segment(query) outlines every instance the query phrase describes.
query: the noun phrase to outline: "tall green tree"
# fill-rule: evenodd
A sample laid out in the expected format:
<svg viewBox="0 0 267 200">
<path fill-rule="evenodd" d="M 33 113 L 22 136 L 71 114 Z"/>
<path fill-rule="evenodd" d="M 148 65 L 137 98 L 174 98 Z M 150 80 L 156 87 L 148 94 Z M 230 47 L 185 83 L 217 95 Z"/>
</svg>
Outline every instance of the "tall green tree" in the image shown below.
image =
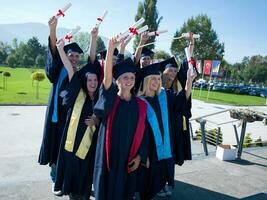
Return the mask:
<svg viewBox="0 0 267 200">
<path fill-rule="evenodd" d="M 165 60 L 171 57 L 168 53 L 162 50 L 157 50 L 156 52 L 155 50 L 154 59 L 161 59 Z"/>
<path fill-rule="evenodd" d="M 144 0 L 144 2 L 139 2 L 136 16 L 135 17 L 135 21 L 137 21 L 141 18 L 143 17 L 145 20 L 145 24 L 147 24 L 149 28 L 150 31 L 153 31 L 158 30 L 159 25 L 163 17 L 159 17 L 159 14 L 157 8 L 157 0 Z M 139 43 L 140 39 L 140 37 L 136 37 L 135 41 L 134 42 L 134 50 L 135 50 Z M 148 43 L 156 41 L 155 40 L 155 35 L 148 40 Z M 154 45 L 150 45 L 146 47 L 150 49 L 154 49 L 155 46 Z"/>
<path fill-rule="evenodd" d="M 44 55 L 39 54 L 36 58 L 35 62 L 36 66 L 40 68 L 44 68 L 45 64 L 45 60 Z"/>
<path fill-rule="evenodd" d="M 212 23 L 210 19 L 207 15 L 199 15 L 196 17 L 192 17 L 187 20 L 182 26 L 181 28 L 177 30 L 174 36 L 174 37 L 178 37 L 182 35 L 182 33 L 191 32 L 195 33 L 200 34 L 200 39 L 196 40 L 195 43 L 194 52 L 194 56 L 198 59 L 204 60 L 207 59 L 213 60 L 215 59 L 222 60 L 224 55 L 224 43 L 220 42 L 216 32 L 212 27 Z M 172 44 L 171 45 L 171 50 L 172 54 L 177 56 L 178 58 L 183 59 L 185 58 L 184 48 L 188 45 L 188 41 L 184 39 L 179 39 L 181 40 L 173 40 Z"/>
</svg>

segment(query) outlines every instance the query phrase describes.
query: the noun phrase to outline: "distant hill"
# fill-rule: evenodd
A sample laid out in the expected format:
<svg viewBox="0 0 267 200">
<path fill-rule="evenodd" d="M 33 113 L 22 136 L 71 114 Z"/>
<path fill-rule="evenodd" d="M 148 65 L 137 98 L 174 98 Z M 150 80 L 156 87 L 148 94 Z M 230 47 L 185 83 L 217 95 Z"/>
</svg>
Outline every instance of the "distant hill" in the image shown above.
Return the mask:
<svg viewBox="0 0 267 200">
<path fill-rule="evenodd" d="M 0 41 L 11 43 L 14 38 L 17 38 L 19 42 L 20 41 L 26 41 L 31 38 L 31 37 L 36 36 L 41 44 L 47 44 L 47 39 L 49 31 L 48 26 L 44 24 L 40 23 L 22 23 L 20 24 L 0 24 Z M 64 35 L 70 31 L 70 29 L 64 28 L 58 28 L 57 33 L 59 36 Z"/>
<path fill-rule="evenodd" d="M 32 37 L 34 36 L 38 38 L 40 43 L 43 44 L 47 44 L 47 40 L 49 32 L 48 26 L 44 24 L 40 23 L 36 23 L 28 22 L 30 23 L 10 24 L 0 24 L 0 41 L 11 43 L 14 38 L 17 38 L 19 42 L 20 41 L 26 41 Z M 57 35 L 59 36 L 63 36 L 67 34 L 70 30 L 71 29 L 63 28 L 58 28 L 57 31 Z M 107 38 L 101 36 L 102 39 L 106 44 Z"/>
</svg>

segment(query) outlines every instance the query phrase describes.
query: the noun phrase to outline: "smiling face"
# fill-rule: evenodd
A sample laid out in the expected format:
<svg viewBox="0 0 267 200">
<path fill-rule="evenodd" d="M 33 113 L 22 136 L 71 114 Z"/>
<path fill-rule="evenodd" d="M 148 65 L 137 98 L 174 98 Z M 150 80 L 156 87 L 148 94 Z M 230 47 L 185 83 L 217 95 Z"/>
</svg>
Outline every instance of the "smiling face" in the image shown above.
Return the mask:
<svg viewBox="0 0 267 200">
<path fill-rule="evenodd" d="M 130 72 L 128 72 L 123 74 L 118 78 L 117 83 L 119 90 L 126 91 L 130 92 L 133 87 L 134 87 L 135 83 L 135 74 Z"/>
<path fill-rule="evenodd" d="M 177 73 L 177 68 L 171 67 L 169 67 L 165 69 L 164 74 L 167 74 L 170 81 L 174 81 L 175 77 L 176 79 Z"/>
<path fill-rule="evenodd" d="M 71 52 L 69 53 L 68 54 L 68 58 L 74 68 L 76 69 L 77 65 L 79 61 L 80 56 L 78 52 Z"/>
<path fill-rule="evenodd" d="M 150 80 L 148 84 L 149 84 L 148 87 L 150 91 L 157 92 L 160 86 L 161 80 L 161 76 L 159 75 L 151 75 L 149 76 Z"/>
<path fill-rule="evenodd" d="M 86 84 L 87 88 L 87 91 L 91 93 L 93 93 L 97 90 L 98 84 L 98 80 L 96 74 L 88 73 L 86 74 L 87 80 Z"/>
<path fill-rule="evenodd" d="M 141 56 L 140 63 L 141 67 L 145 67 L 151 64 L 152 60 L 150 56 L 143 56 L 142 58 Z"/>
</svg>

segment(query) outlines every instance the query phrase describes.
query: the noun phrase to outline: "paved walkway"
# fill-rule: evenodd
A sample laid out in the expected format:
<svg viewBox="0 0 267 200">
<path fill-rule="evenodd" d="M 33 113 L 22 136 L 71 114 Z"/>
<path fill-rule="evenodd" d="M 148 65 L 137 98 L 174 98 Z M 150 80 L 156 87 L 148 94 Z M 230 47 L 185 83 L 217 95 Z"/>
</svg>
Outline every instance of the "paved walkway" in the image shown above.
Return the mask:
<svg viewBox="0 0 267 200">
<path fill-rule="evenodd" d="M 0 106 L 0 153 L 0 200 L 39 200 L 68 199 L 67 197 L 59 198 L 52 195 L 49 177 L 49 168 L 46 166 L 39 166 L 37 163 L 37 158 L 39 151 L 42 135 L 45 107 L 32 106 L 10 107 Z M 211 155 L 207 157 L 203 156 L 202 147 L 200 143 L 194 141 L 192 148 L 194 160 L 186 163 L 181 167 L 176 167 L 176 186 L 171 199 L 191 200 L 224 199 L 249 199 L 256 200 L 267 199 L 267 147 L 263 148 L 247 149 L 242 156 L 243 160 L 232 162 L 223 162 L 216 159 L 211 150 Z"/>
</svg>

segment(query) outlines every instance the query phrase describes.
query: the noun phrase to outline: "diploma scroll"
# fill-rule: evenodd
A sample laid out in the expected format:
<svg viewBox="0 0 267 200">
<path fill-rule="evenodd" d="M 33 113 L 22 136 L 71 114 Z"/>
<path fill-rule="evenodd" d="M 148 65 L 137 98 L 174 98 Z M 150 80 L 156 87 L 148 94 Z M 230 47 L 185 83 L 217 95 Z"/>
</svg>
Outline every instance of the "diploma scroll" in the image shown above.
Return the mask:
<svg viewBox="0 0 267 200">
<path fill-rule="evenodd" d="M 102 16 L 97 18 L 97 22 L 95 27 L 98 28 L 99 28 L 100 24 L 102 23 L 108 12 L 109 11 L 104 11 L 103 15 Z"/>
<path fill-rule="evenodd" d="M 71 30 L 64 38 L 66 42 L 67 41 L 70 42 L 70 41 L 73 37 L 74 35 L 80 31 L 81 27 L 80 26 L 76 26 L 76 28 Z"/>
<path fill-rule="evenodd" d="M 146 19 L 142 18 L 140 19 L 134 24 L 126 31 L 119 36 L 118 39 L 119 40 L 120 40 L 128 36 L 132 33 L 136 31 L 137 27 L 141 25 L 146 21 L 144 20 Z"/>
<path fill-rule="evenodd" d="M 70 3 L 68 3 L 63 9 L 59 9 L 58 12 L 55 17 L 57 18 L 55 19 L 57 19 L 62 16 L 64 17 L 65 16 L 65 12 L 73 5 Z"/>
<path fill-rule="evenodd" d="M 193 62 L 194 62 L 192 58 L 192 56 L 190 52 L 188 47 L 186 47 L 185 50 L 186 57 L 188 62 L 189 69 L 191 74 L 189 75 L 193 76 L 194 75 Z"/>
<path fill-rule="evenodd" d="M 151 36 L 149 37 L 154 36 L 159 36 L 160 34 L 168 32 L 168 30 L 162 30 L 160 31 L 155 31 L 148 33 L 148 36 Z"/>
</svg>

